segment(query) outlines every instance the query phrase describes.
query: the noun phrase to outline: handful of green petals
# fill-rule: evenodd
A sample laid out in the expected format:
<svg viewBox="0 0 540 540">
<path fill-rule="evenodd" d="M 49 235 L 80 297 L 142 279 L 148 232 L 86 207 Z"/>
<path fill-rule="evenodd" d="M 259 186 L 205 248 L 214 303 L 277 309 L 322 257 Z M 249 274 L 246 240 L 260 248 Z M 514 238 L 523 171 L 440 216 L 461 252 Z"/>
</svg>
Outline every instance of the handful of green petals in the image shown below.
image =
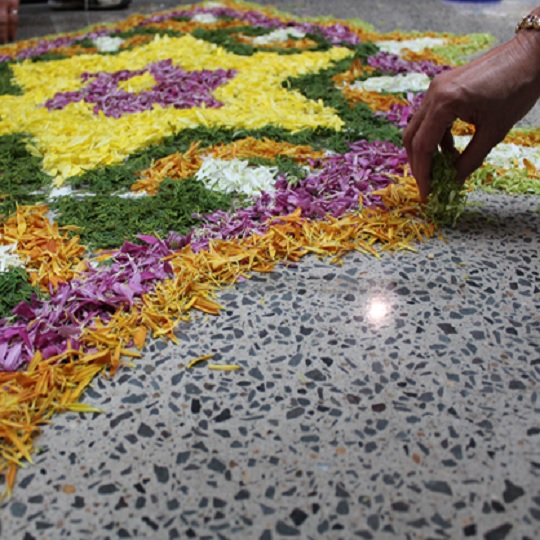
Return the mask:
<svg viewBox="0 0 540 540">
<path fill-rule="evenodd" d="M 452 156 L 438 152 L 433 156 L 431 190 L 424 208 L 425 217 L 436 224 L 442 227 L 454 227 L 456 224 L 464 209 L 467 197 L 463 185 L 456 181 L 456 170 L 454 166 Z"/>
</svg>

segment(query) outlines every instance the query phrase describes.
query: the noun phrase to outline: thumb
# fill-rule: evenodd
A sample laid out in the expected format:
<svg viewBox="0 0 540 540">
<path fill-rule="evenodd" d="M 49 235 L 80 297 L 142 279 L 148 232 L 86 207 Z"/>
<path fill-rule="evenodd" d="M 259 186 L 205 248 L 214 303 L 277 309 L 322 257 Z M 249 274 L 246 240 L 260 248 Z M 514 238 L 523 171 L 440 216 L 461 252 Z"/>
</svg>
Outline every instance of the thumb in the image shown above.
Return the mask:
<svg viewBox="0 0 540 540">
<path fill-rule="evenodd" d="M 456 160 L 455 165 L 457 173 L 457 181 L 464 181 L 472 173 L 481 166 L 486 157 L 492 149 L 502 138 L 490 134 L 488 129 L 478 129 L 466 148 Z"/>
</svg>

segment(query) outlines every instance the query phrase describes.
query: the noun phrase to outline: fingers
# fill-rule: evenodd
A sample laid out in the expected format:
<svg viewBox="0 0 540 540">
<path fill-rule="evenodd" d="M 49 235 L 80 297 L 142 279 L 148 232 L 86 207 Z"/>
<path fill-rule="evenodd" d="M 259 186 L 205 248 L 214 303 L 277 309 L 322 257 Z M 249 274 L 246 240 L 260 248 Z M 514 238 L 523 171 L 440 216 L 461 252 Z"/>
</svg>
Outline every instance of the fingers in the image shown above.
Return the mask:
<svg viewBox="0 0 540 540">
<path fill-rule="evenodd" d="M 9 19 L 8 15 L 8 11 L 7 5 L 0 3 L 0 44 L 5 44 L 8 40 Z"/>
<path fill-rule="evenodd" d="M 15 39 L 17 31 L 18 25 L 18 12 L 17 10 L 14 12 L 12 12 L 8 14 L 9 20 L 7 36 L 7 38 L 9 42 L 13 42 Z"/>
<path fill-rule="evenodd" d="M 15 40 L 16 35 L 18 26 L 19 18 L 19 0 L 8 0 L 8 40 L 11 42 Z"/>
<path fill-rule="evenodd" d="M 428 102 L 425 108 L 421 107 L 419 118 L 413 118 L 404 135 L 404 143 L 410 162 L 412 173 L 417 183 L 421 200 L 425 201 L 430 192 L 431 178 L 431 172 L 433 156 L 440 144 L 454 155 L 457 155 L 450 130 L 455 118 L 451 113 L 439 110 L 437 106 L 431 107 Z"/>
<path fill-rule="evenodd" d="M 18 24 L 18 16 L 19 0 L 0 0 L 0 43 L 3 44 L 15 40 Z"/>
<path fill-rule="evenodd" d="M 406 150 L 411 168 L 411 171 L 414 170 L 414 162 L 415 156 L 413 150 L 413 141 L 417 131 L 421 124 L 423 120 L 425 113 L 425 107 L 420 107 L 418 111 L 413 115 L 403 133 L 403 140 L 404 146 Z"/>
<path fill-rule="evenodd" d="M 434 154 L 438 149 L 440 145 L 454 156 L 458 156 L 450 130 L 457 115 L 455 108 L 456 98 L 456 87 L 447 80 L 450 75 L 446 73 L 437 76 L 431 83 L 419 109 L 413 116 L 404 133 L 404 143 L 411 167 L 412 173 L 417 183 L 421 200 L 425 201 L 430 192 L 432 160 Z M 454 76 L 458 68 L 450 73 Z"/>
</svg>

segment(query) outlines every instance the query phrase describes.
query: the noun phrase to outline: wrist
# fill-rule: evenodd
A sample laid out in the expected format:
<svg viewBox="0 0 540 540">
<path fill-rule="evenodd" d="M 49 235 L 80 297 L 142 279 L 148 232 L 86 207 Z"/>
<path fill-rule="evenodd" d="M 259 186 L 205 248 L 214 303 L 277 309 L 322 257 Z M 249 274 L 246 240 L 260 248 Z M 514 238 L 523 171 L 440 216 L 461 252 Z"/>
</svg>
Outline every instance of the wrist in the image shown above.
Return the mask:
<svg viewBox="0 0 540 540">
<path fill-rule="evenodd" d="M 517 33 L 523 30 L 540 30 L 540 9 L 537 8 L 529 13 L 529 14 L 522 18 L 515 28 L 515 32 Z"/>
<path fill-rule="evenodd" d="M 519 22 L 516 27 L 515 31 L 517 36 L 525 36 L 530 39 L 532 43 L 536 43 L 540 42 L 540 6 L 534 9 Z"/>
<path fill-rule="evenodd" d="M 531 11 L 530 14 L 523 18 L 516 28 L 516 34 L 514 39 L 519 45 L 519 47 L 526 58 L 528 65 L 536 82 L 540 86 L 540 6 Z"/>
</svg>

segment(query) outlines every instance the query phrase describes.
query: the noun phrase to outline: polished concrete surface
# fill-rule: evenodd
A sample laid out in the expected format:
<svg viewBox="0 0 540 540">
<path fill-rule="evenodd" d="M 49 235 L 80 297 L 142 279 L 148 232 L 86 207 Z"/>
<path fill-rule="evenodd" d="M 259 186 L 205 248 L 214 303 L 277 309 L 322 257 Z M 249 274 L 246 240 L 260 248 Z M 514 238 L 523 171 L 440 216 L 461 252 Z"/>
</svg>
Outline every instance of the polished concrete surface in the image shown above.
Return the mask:
<svg viewBox="0 0 540 540">
<path fill-rule="evenodd" d="M 0 536 L 9 540 L 139 538 L 269 539 L 287 537 L 306 539 L 540 539 L 540 245 L 540 197 L 477 194 L 456 229 L 419 247 L 419 252 L 384 256 L 379 260 L 360 255 L 347 256 L 341 268 L 311 259 L 291 268 L 260 276 L 222 293 L 220 300 L 227 310 L 217 318 L 197 317 L 177 330 L 182 347 L 153 342 L 138 365 L 110 380 L 98 379 L 84 401 L 105 410 L 104 414 L 84 417 L 68 414 L 58 418 L 41 435 L 36 463 L 20 474 L 15 494 L 0 509 Z M 450 30 L 456 32 L 492 31 L 500 41 L 511 37 L 516 20 L 538 2 L 509 1 L 473 4 L 437 1 L 275 0 L 272 4 L 300 15 L 360 17 L 384 29 Z M 45 5 L 21 7 L 21 37 L 70 30 L 82 25 L 126 17 L 126 13 L 161 9 L 180 2 L 152 4 L 135 1 L 127 12 L 51 12 Z M 210 351 L 225 361 L 241 363 L 243 371 L 231 374 L 183 369 L 188 359 Z"/>
</svg>

